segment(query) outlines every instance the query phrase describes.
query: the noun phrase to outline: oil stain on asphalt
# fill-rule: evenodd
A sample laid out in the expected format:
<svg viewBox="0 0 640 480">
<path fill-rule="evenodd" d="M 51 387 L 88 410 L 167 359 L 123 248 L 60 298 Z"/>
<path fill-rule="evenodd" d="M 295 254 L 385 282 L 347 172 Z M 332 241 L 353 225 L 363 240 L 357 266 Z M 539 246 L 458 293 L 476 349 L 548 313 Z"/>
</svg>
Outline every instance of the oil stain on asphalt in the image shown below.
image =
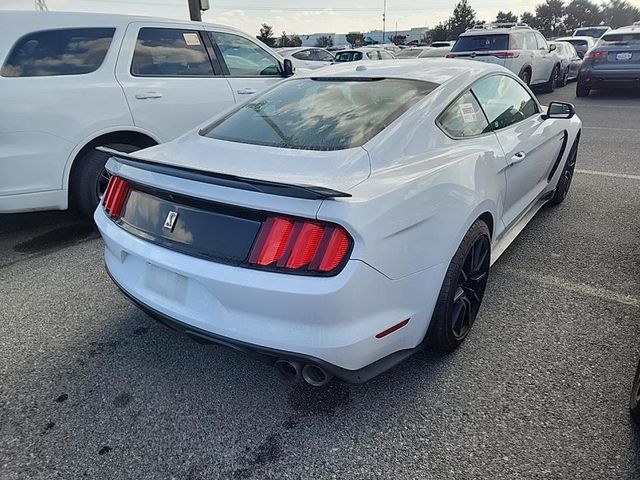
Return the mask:
<svg viewBox="0 0 640 480">
<path fill-rule="evenodd" d="M 97 238 L 98 234 L 94 226 L 88 223 L 81 223 L 66 226 L 51 230 L 20 243 L 14 246 L 14 250 L 19 253 L 28 254 L 42 253 L 48 251 L 61 249 L 88 239 Z"/>
</svg>

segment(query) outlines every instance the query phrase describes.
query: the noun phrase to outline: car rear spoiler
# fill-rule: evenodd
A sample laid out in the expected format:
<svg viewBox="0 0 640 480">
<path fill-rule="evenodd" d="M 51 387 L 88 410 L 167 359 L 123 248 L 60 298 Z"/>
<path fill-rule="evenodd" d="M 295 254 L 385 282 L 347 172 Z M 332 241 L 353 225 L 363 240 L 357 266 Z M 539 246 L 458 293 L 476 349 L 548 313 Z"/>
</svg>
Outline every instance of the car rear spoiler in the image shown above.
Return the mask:
<svg viewBox="0 0 640 480">
<path fill-rule="evenodd" d="M 233 175 L 197 170 L 184 167 L 172 166 L 138 158 L 132 155 L 106 147 L 100 146 L 95 149 L 110 155 L 120 163 L 153 172 L 215 185 L 263 193 L 304 199 L 319 200 L 334 198 L 344 198 L 351 197 L 351 194 L 321 186 L 297 184 L 290 184 L 247 178 Z"/>
</svg>

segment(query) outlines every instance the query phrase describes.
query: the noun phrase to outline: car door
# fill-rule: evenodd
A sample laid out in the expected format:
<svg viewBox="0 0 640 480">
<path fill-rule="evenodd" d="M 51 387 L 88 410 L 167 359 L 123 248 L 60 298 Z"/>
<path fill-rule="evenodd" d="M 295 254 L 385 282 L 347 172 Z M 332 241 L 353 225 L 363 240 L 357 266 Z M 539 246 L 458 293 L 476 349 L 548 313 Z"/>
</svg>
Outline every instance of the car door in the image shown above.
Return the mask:
<svg viewBox="0 0 640 480">
<path fill-rule="evenodd" d="M 538 47 L 537 64 L 534 68 L 538 70 L 538 80 L 534 83 L 543 83 L 548 81 L 551 76 L 552 69 L 554 68 L 557 60 L 557 54 L 550 52 L 550 47 L 546 40 L 539 32 L 534 32 Z"/>
<path fill-rule="evenodd" d="M 251 39 L 240 34 L 221 31 L 217 30 L 208 30 L 209 37 L 221 61 L 223 69 L 238 103 L 242 102 L 253 95 L 265 90 L 283 80 L 280 63 L 280 59 Z"/>
<path fill-rule="evenodd" d="M 234 98 L 229 84 L 223 75 L 219 62 L 205 46 L 204 32 L 197 28 L 175 25 L 143 23 L 136 22 L 128 26 L 116 68 L 116 77 L 125 94 L 135 125 L 151 133 L 162 141 L 169 141 L 205 121 L 210 117 L 234 104 Z"/>
<path fill-rule="evenodd" d="M 480 80 L 472 86 L 472 90 L 486 115 L 490 125 L 503 149 L 506 160 L 505 171 L 507 186 L 504 201 L 503 222 L 508 229 L 538 200 L 548 184 L 548 179 L 565 141 L 565 132 L 553 121 L 544 121 L 538 104 L 529 91 L 516 80 L 506 75 L 496 74 Z"/>
</svg>

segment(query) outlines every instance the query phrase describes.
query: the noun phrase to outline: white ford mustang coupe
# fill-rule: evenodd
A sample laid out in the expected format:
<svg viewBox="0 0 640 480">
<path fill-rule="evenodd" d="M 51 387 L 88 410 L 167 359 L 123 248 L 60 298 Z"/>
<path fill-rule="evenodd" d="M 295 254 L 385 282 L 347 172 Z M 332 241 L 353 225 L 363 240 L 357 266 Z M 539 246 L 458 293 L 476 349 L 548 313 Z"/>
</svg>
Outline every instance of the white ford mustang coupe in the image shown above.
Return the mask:
<svg viewBox="0 0 640 480">
<path fill-rule="evenodd" d="M 555 103 L 543 108 L 525 84 L 505 68 L 478 62 L 438 59 L 337 66 L 289 80 L 214 119 L 210 124 L 170 142 L 131 154 L 113 152 L 106 168 L 113 176 L 94 218 L 106 243 L 105 264 L 116 285 L 137 305 L 158 320 L 200 341 L 222 344 L 268 360 L 281 378 L 321 386 L 333 378 L 361 384 L 425 346 L 449 351 L 459 346 L 469 333 L 480 308 L 491 265 L 544 204 L 557 205 L 567 196 L 575 165 L 582 124 L 570 104 Z"/>
</svg>

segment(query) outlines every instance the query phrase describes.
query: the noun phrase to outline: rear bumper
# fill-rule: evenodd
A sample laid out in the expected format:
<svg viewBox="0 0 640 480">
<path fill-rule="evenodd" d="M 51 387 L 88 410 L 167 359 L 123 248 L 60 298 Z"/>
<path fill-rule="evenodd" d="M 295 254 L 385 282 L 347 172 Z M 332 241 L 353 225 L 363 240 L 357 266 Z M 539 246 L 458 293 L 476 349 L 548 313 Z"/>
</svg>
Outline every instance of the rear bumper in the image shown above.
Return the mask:
<svg viewBox="0 0 640 480">
<path fill-rule="evenodd" d="M 598 84 L 609 83 L 623 83 L 640 85 L 640 68 L 632 70 L 616 70 L 594 69 L 580 71 L 579 80 L 585 84 L 594 86 Z"/>
<path fill-rule="evenodd" d="M 361 261 L 349 261 L 342 272 L 334 277 L 319 278 L 260 271 L 216 263 L 182 254 L 145 241 L 130 234 L 109 220 L 99 207 L 94 218 L 105 241 L 105 261 L 108 271 L 119 288 L 138 305 L 154 317 L 198 339 L 229 346 L 242 351 L 255 353 L 271 362 L 279 357 L 320 364 L 340 379 L 360 384 L 405 358 L 419 348 L 426 333 L 444 275 L 445 266 L 437 266 L 398 280 L 391 280 Z M 374 336 L 407 318 L 411 319 L 408 325 L 381 339 Z"/>
</svg>

